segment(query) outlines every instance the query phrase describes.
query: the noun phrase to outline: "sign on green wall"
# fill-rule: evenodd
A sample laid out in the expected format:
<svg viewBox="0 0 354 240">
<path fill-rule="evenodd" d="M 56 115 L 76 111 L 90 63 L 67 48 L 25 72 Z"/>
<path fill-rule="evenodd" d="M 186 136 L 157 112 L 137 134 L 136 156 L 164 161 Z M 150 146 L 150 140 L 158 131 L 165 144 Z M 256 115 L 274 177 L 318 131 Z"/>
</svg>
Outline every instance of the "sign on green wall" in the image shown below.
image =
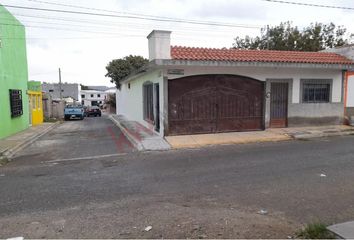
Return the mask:
<svg viewBox="0 0 354 240">
<path fill-rule="evenodd" d="M 41 82 L 37 81 L 28 81 L 27 87 L 28 85 L 28 90 L 32 91 L 41 92 L 42 90 L 41 86 Z"/>
</svg>

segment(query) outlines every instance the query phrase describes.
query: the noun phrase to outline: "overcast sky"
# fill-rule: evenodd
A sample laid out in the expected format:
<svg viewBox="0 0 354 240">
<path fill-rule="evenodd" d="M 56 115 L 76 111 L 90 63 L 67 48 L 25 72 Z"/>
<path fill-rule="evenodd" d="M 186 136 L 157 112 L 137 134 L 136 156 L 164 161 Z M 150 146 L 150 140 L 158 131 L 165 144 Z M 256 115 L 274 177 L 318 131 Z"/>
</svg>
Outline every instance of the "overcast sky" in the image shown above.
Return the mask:
<svg viewBox="0 0 354 240">
<path fill-rule="evenodd" d="M 102 85 L 113 86 L 104 76 L 106 72 L 105 67 L 110 60 L 123 57 L 130 54 L 148 57 L 147 41 L 146 37 L 153 29 L 172 30 L 172 45 L 204 47 L 231 47 L 235 37 L 249 35 L 254 36 L 260 34 L 260 28 L 266 25 L 277 25 L 283 21 L 291 21 L 299 27 L 304 27 L 313 22 L 319 22 L 326 23 L 333 22 L 337 25 L 344 25 L 350 32 L 354 33 L 354 26 L 353 22 L 354 10 L 331 9 L 291 5 L 267 2 L 262 0 L 98 0 L 0 0 L 0 4 L 52 9 L 60 9 L 83 12 L 93 12 L 123 16 L 119 17 L 88 16 L 75 14 L 8 8 L 26 27 L 27 39 L 27 50 L 30 80 L 53 82 L 58 82 L 58 67 L 62 69 L 62 82 L 81 83 L 87 85 Z M 233 26 L 226 27 L 155 21 L 133 18 L 135 17 L 152 18 L 147 15 L 190 20 L 225 23 Z M 354 7 L 354 0 L 288 0 L 309 3 Z M 68 7 L 52 4 L 54 3 L 72 5 L 114 11 L 109 12 Z M 241 25 L 245 27 L 235 27 Z"/>
</svg>

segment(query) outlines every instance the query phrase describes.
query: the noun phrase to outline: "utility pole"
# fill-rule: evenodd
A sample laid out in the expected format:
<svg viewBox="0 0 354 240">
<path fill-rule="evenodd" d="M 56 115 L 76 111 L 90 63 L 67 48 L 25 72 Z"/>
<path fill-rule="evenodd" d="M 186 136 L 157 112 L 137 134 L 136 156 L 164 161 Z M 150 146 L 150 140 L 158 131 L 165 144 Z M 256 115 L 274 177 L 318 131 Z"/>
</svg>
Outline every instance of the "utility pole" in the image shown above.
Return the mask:
<svg viewBox="0 0 354 240">
<path fill-rule="evenodd" d="M 62 89 L 61 74 L 61 70 L 59 67 L 59 86 L 60 96 L 60 100 L 62 100 Z"/>
<path fill-rule="evenodd" d="M 270 41 L 269 43 L 270 38 L 269 25 L 267 25 L 267 50 L 269 50 L 269 49 Z"/>
</svg>

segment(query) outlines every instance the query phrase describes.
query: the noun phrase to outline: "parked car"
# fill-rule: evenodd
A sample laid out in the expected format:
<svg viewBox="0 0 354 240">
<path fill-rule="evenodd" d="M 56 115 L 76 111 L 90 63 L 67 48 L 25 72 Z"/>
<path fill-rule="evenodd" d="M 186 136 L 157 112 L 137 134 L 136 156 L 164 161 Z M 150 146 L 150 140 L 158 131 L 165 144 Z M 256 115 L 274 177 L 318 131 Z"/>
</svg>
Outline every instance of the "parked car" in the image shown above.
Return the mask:
<svg viewBox="0 0 354 240">
<path fill-rule="evenodd" d="M 80 105 L 69 105 L 64 108 L 64 118 L 66 121 L 72 119 L 79 119 L 83 120 L 85 116 L 83 107 Z"/>
<path fill-rule="evenodd" d="M 87 110 L 86 116 L 93 116 L 97 117 L 97 116 L 101 117 L 101 109 L 97 106 L 90 106 L 92 107 L 88 107 Z"/>
</svg>

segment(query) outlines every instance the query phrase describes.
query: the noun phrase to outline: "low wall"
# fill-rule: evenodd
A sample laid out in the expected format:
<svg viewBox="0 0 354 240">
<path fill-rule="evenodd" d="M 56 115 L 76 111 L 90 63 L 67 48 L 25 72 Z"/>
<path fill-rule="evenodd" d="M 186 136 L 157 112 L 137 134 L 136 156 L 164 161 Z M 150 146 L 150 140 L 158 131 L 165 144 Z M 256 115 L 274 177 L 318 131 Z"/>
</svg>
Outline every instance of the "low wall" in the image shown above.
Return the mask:
<svg viewBox="0 0 354 240">
<path fill-rule="evenodd" d="M 43 107 L 44 115 L 45 119 L 53 119 L 51 118 L 60 119 L 64 119 L 64 109 L 66 104 L 65 101 L 52 100 L 52 99 L 49 95 L 45 95 L 43 99 Z"/>
<path fill-rule="evenodd" d="M 301 104 L 289 104 L 288 115 L 288 127 L 298 126 L 319 125 L 331 125 L 342 124 L 343 122 L 344 111 L 344 107 L 343 103 L 305 103 Z"/>
</svg>

